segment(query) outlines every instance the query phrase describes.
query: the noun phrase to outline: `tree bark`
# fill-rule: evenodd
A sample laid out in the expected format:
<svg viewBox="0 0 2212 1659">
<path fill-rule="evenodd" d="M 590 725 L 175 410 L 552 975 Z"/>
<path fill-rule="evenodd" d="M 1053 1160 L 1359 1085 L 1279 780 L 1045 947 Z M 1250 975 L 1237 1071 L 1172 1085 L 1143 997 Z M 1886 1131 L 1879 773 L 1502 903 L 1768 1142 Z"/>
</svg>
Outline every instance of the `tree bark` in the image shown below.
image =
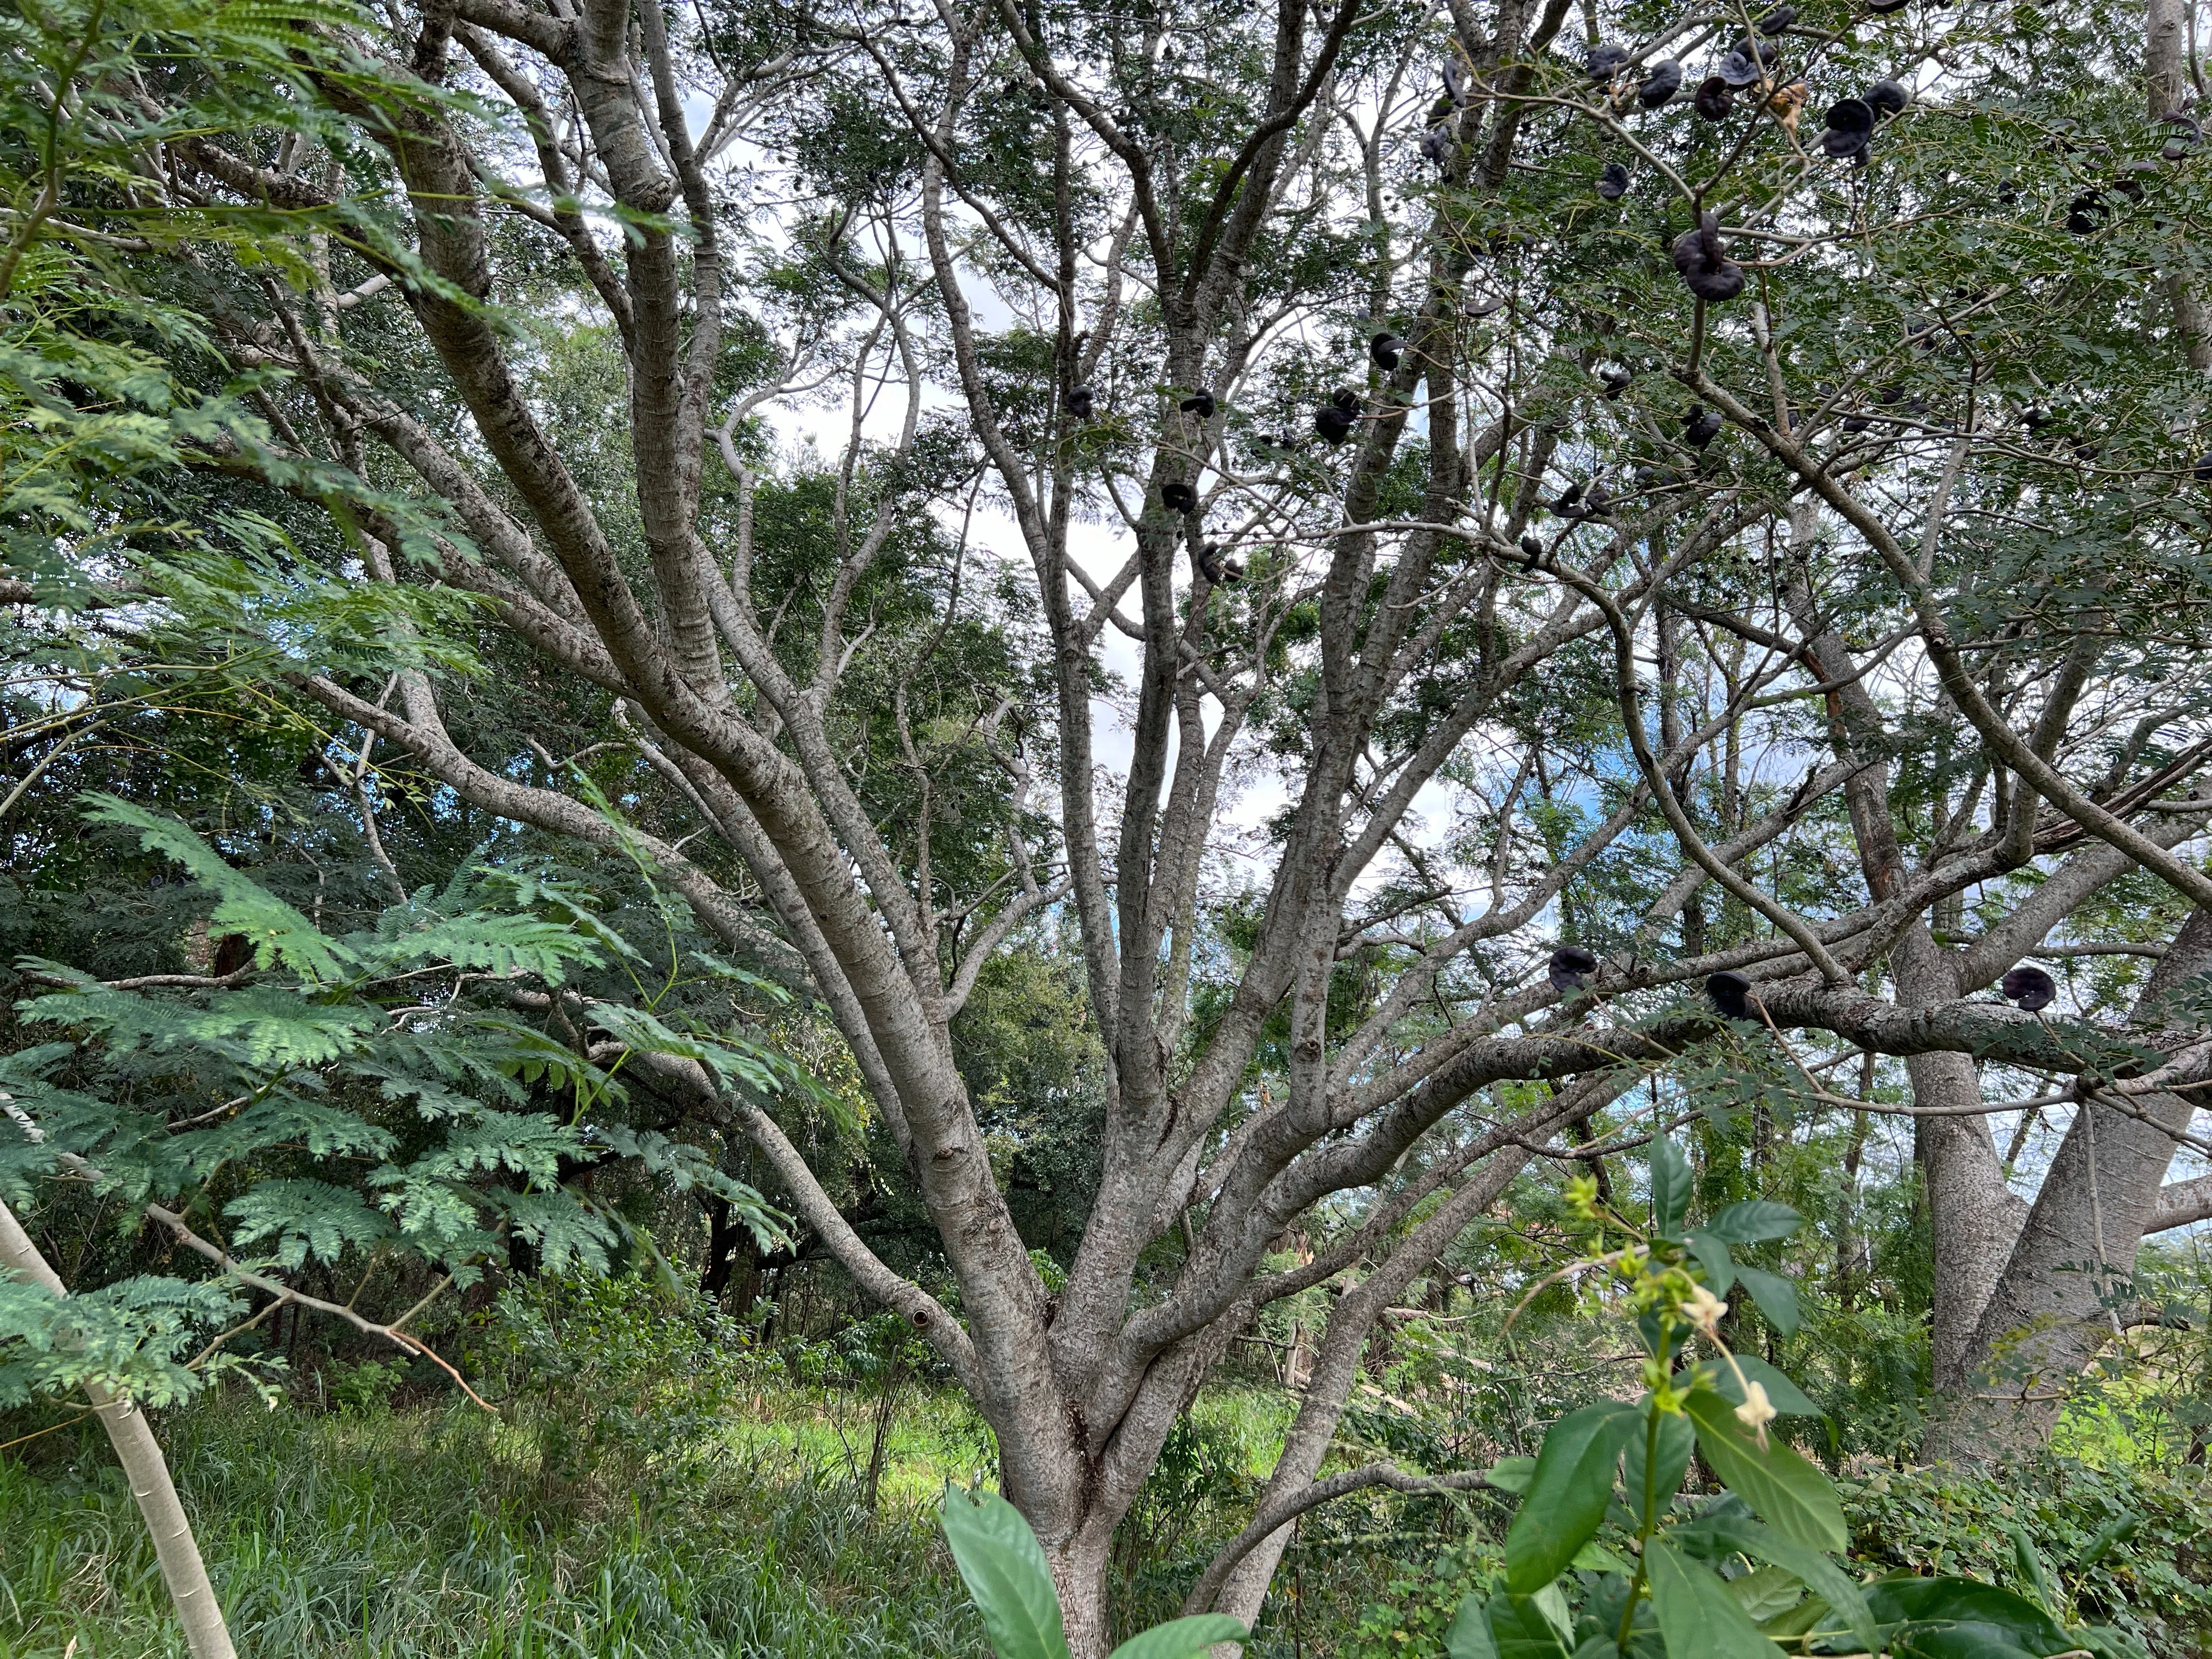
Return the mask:
<svg viewBox="0 0 2212 1659">
<path fill-rule="evenodd" d="M 116 1453 L 149 1534 L 193 1659 L 235 1659 L 235 1650 L 161 1449 L 143 1413 L 131 1401 L 117 1398 L 98 1383 L 88 1382 L 84 1390 Z M 67 1288 L 5 1203 L 0 1201 L 0 1269 L 64 1297 Z"/>
<path fill-rule="evenodd" d="M 2185 1095 L 2165 1092 L 2134 1096 L 2124 1110 L 2092 1098 L 2081 1105 L 1974 1329 L 1953 1395 L 1929 1438 L 1937 1454 L 1989 1461 L 2030 1449 L 2048 1439 L 2071 1385 L 2121 1329 L 2120 1312 L 2143 1237 L 2160 1210 L 2163 1179 L 2196 1109 Z M 2193 912 L 2138 996 L 2134 1017 L 2146 1021 L 2171 992 L 2212 962 L 2212 910 Z"/>
<path fill-rule="evenodd" d="M 2188 28 L 2185 8 L 2195 0 L 2147 0 L 2145 53 L 2147 102 L 2153 119 L 2185 109 L 2189 101 Z M 2173 313 L 2175 327 L 2191 368 L 2212 373 L 2212 313 L 2184 276 L 2178 273 L 2165 277 L 2164 285 Z"/>
</svg>

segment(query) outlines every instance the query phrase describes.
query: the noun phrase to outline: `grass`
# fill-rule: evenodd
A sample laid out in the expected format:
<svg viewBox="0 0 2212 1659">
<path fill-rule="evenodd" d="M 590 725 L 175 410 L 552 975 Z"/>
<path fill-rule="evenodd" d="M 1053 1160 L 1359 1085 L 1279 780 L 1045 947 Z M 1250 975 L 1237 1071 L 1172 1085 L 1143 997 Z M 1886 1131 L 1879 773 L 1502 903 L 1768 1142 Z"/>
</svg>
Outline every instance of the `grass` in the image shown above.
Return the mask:
<svg viewBox="0 0 2212 1659">
<path fill-rule="evenodd" d="M 526 1431 L 461 1411 L 264 1413 L 234 1396 L 170 1415 L 162 1429 L 240 1651 L 254 1659 L 331 1656 L 382 1659 L 724 1659 L 848 1655 L 859 1659 L 983 1655 L 982 1635 L 920 1502 L 889 1500 L 870 1514 L 841 1472 L 779 1447 L 720 1448 L 656 1470 L 628 1492 L 548 1476 Z M 98 1436 L 67 1429 L 44 1443 L 38 1469 L 0 1459 L 0 1656 L 20 1658 L 127 1659 L 184 1652 L 136 1509 Z"/>
</svg>

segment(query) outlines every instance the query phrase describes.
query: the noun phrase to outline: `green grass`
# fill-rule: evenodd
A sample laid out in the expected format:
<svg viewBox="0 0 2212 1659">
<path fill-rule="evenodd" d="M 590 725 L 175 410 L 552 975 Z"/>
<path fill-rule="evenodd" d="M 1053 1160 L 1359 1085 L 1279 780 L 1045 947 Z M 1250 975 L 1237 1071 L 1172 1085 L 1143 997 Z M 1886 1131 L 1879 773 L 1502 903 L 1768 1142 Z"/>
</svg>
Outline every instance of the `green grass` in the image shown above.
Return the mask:
<svg viewBox="0 0 2212 1659">
<path fill-rule="evenodd" d="M 861 1508 L 842 1468 L 765 1444 L 720 1449 L 658 1468 L 628 1492 L 604 1481 L 576 1486 L 546 1472 L 527 1431 L 462 1411 L 266 1413 L 235 1395 L 169 1415 L 161 1428 L 241 1653 L 253 1659 L 334 1656 L 436 1659 L 725 1659 L 983 1655 L 981 1634 L 908 1473 L 874 1515 Z M 78 1659 L 131 1659 L 184 1652 L 142 1524 L 100 1438 L 71 1428 L 38 1443 L 37 1467 L 0 1457 L 0 1656 L 60 1659 L 74 1639 Z"/>
</svg>

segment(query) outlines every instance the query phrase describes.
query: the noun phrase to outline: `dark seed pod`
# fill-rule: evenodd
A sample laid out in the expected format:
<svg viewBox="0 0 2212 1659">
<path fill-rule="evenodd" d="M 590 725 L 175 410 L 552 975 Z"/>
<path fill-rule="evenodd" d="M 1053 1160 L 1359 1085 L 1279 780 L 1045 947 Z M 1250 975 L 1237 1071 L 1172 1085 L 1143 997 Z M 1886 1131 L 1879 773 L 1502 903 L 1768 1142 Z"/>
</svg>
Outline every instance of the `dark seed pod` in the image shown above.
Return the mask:
<svg viewBox="0 0 2212 1659">
<path fill-rule="evenodd" d="M 1701 300 L 1721 303 L 1741 294 L 1746 280 L 1741 268 L 1726 258 L 1726 250 L 1718 235 L 1717 217 L 1709 210 L 1701 213 L 1698 226 L 1678 237 L 1672 246 L 1672 258 L 1686 286 Z"/>
<path fill-rule="evenodd" d="M 1725 424 L 1724 418 L 1719 411 L 1700 406 L 1693 410 L 1686 422 L 1684 435 L 1685 441 L 1696 449 L 1703 450 L 1720 434 Z"/>
<path fill-rule="evenodd" d="M 1431 127 L 1424 132 L 1419 144 L 1424 158 L 1440 167 L 1448 164 L 1452 147 L 1452 140 L 1447 129 L 1440 125 Z"/>
<path fill-rule="evenodd" d="M 1200 572 L 1214 586 L 1232 585 L 1243 575 L 1243 566 L 1233 557 L 1223 557 L 1218 544 L 1209 543 L 1204 545 L 1196 561 Z"/>
<path fill-rule="evenodd" d="M 1887 15 L 1904 10 L 1911 0 L 1868 0 L 1869 10 L 1878 15 Z"/>
<path fill-rule="evenodd" d="M 1180 401 L 1178 407 L 1182 412 L 1196 416 L 1201 420 L 1211 419 L 1217 410 L 1216 400 L 1209 392 L 1201 391 Z"/>
<path fill-rule="evenodd" d="M 1586 975 L 1595 973 L 1600 966 L 1598 957 L 1584 948 L 1564 945 L 1552 953 L 1547 964 L 1547 977 L 1553 988 L 1565 994 L 1583 988 Z"/>
<path fill-rule="evenodd" d="M 2199 458 L 2195 465 L 2192 475 L 2196 481 L 2203 483 L 2212 483 L 2212 453 L 2209 453 Z"/>
<path fill-rule="evenodd" d="M 1504 308 L 1508 302 L 1504 296 L 1495 296 L 1483 300 L 1469 299 L 1462 307 L 1462 314 L 1471 319 L 1479 319 L 1491 315 Z"/>
<path fill-rule="evenodd" d="M 1845 98 L 1831 106 L 1824 118 L 1826 127 L 1833 131 L 1854 133 L 1863 136 L 1872 133 L 1877 119 L 1876 107 L 1865 99 Z"/>
<path fill-rule="evenodd" d="M 2178 162 L 2187 158 L 2192 148 L 2187 142 L 2179 139 L 2172 139 L 2166 142 L 2161 147 L 2160 153 L 2161 159 L 2169 162 Z"/>
<path fill-rule="evenodd" d="M 1797 14 L 1794 5 L 1785 3 L 1776 6 L 1755 20 L 1754 26 L 1760 34 L 1769 37 L 1778 36 L 1796 21 Z"/>
<path fill-rule="evenodd" d="M 1161 487 L 1161 498 L 1164 505 L 1173 511 L 1187 514 L 1195 513 L 1198 504 L 1196 494 L 1189 483 L 1172 481 Z"/>
<path fill-rule="evenodd" d="M 1519 547 L 1531 560 L 1539 560 L 1543 556 L 1544 548 L 1540 539 L 1533 534 L 1525 534 L 1520 538 Z"/>
<path fill-rule="evenodd" d="M 1093 416 L 1093 392 L 1089 386 L 1079 386 L 1069 391 L 1066 397 L 1065 403 L 1066 411 L 1079 420 L 1089 421 Z"/>
<path fill-rule="evenodd" d="M 1861 94 L 1861 100 L 1871 106 L 1883 117 L 1893 116 L 1902 112 L 1909 101 L 1911 94 L 1902 84 L 1893 79 L 1881 79 L 1869 85 Z"/>
<path fill-rule="evenodd" d="M 1764 67 L 1756 56 L 1738 49 L 1729 53 L 1716 65 L 1716 75 L 1729 88 L 1740 89 L 1752 85 L 1763 77 Z"/>
<path fill-rule="evenodd" d="M 1371 362 L 1386 371 L 1394 371 L 1398 368 L 1406 343 L 1403 338 L 1389 331 L 1375 335 L 1370 342 L 1369 353 Z"/>
<path fill-rule="evenodd" d="M 2035 1012 L 2050 1005 L 2056 998 L 2057 988 L 2051 975 L 2040 969 L 2029 964 L 2014 968 L 2005 974 L 2000 982 L 2002 994 L 2025 1012 Z"/>
<path fill-rule="evenodd" d="M 1601 483 L 1593 481 L 1585 493 L 1582 510 L 1583 516 L 1594 520 L 1605 520 L 1613 517 L 1613 502 L 1609 492 Z"/>
<path fill-rule="evenodd" d="M 1609 201 L 1617 201 L 1626 194 L 1629 187 L 1630 176 L 1626 167 L 1617 160 L 1605 164 L 1596 185 L 1596 191 L 1601 198 Z"/>
<path fill-rule="evenodd" d="M 1831 128 L 1823 131 L 1820 136 L 1820 143 L 1824 153 L 1833 159 L 1863 161 L 1869 154 L 1870 140 L 1868 132 Z"/>
<path fill-rule="evenodd" d="M 1606 387 L 1605 397 L 1609 400 L 1617 399 L 1632 382 L 1634 378 L 1632 371 L 1623 366 L 1607 364 L 1599 367 L 1596 372 L 1599 379 Z"/>
<path fill-rule="evenodd" d="M 1447 57 L 1442 68 L 1446 95 L 1455 106 L 1463 106 L 1469 101 L 1471 92 L 1456 57 Z"/>
<path fill-rule="evenodd" d="M 1683 76 L 1682 65 L 1678 60 L 1668 58 L 1654 64 L 1638 90 L 1638 100 L 1644 109 L 1655 109 L 1663 106 L 1674 98 L 1682 84 Z"/>
<path fill-rule="evenodd" d="M 2170 111 L 2160 115 L 2160 121 L 2181 127 L 2184 132 L 2167 142 L 2161 149 L 2161 155 L 2170 162 L 2184 159 L 2203 142 L 2203 133 L 2202 125 L 2191 115 L 2180 111 Z"/>
<path fill-rule="evenodd" d="M 2108 211 L 2099 191 L 2089 190 L 2079 192 L 2070 201 L 2065 225 L 2070 234 L 2079 236 L 2093 235 L 2100 227 Z"/>
<path fill-rule="evenodd" d="M 1631 55 L 1624 47 L 1613 43 L 1601 43 L 1590 48 L 1586 58 L 1584 69 L 1587 77 L 1595 82 L 1610 81 L 1629 63 Z"/>
<path fill-rule="evenodd" d="M 1340 392 L 1331 403 L 1317 410 L 1314 417 L 1314 427 L 1316 433 L 1331 445 L 1340 445 L 1348 438 L 1356 421 L 1358 405 L 1356 395 Z"/>
<path fill-rule="evenodd" d="M 2021 422 L 2024 429 L 2032 435 L 2044 426 L 2050 423 L 2053 416 L 2046 410 L 2039 406 L 2030 408 L 2023 412 L 2021 417 Z"/>
<path fill-rule="evenodd" d="M 1556 515 L 1566 519 L 1573 520 L 1582 518 L 1581 501 L 1583 487 L 1579 482 L 1569 486 L 1557 499 L 1549 504 L 1549 510 Z"/>
<path fill-rule="evenodd" d="M 1717 74 L 1703 81 L 1693 97 L 1692 106 L 1697 116 L 1709 121 L 1717 122 L 1726 119 L 1732 109 L 1732 94 L 1728 83 Z"/>
<path fill-rule="evenodd" d="M 1705 983 L 1707 995 L 1719 1013 L 1730 1019 L 1746 1019 L 1753 1018 L 1747 1000 L 1752 988 L 1752 982 L 1741 974 L 1726 970 L 1710 975 Z"/>
<path fill-rule="evenodd" d="M 1841 422 L 1841 429 L 1847 434 L 1858 434 L 1865 432 L 1871 428 L 1872 422 L 1869 418 L 1861 416 L 1851 416 L 1844 418 Z"/>
</svg>

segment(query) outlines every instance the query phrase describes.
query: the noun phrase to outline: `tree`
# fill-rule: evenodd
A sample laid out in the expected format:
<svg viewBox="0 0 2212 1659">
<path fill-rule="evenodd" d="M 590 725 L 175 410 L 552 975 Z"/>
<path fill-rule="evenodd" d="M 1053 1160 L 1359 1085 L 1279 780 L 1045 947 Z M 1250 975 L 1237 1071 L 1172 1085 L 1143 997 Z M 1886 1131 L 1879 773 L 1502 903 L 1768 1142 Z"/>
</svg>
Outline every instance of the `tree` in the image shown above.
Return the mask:
<svg viewBox="0 0 2212 1659">
<path fill-rule="evenodd" d="M 842 1034 L 944 1246 L 958 1315 L 866 1248 L 776 1116 L 677 1054 L 641 1053 L 639 1069 L 732 1114 L 855 1283 L 931 1340 L 997 1432 L 1006 1490 L 1042 1541 L 1080 1659 L 1108 1647 L 1107 1552 L 1179 1412 L 1260 1309 L 1318 1284 L 1339 1287 L 1310 1383 L 1243 1553 L 1202 1577 L 1192 1607 L 1249 1621 L 1322 1468 L 1376 1317 L 1554 1136 L 1616 1105 L 1647 1121 L 1762 1096 L 1818 1111 L 1883 1109 L 1818 1081 L 1857 1053 L 1904 1063 L 1934 1224 L 1936 1370 L 1962 1449 L 2020 1444 L 2048 1419 L 2036 1376 L 2075 1365 L 2116 1285 L 2047 1273 L 2057 1255 L 2125 1268 L 2145 1228 L 2196 1211 L 2160 1186 L 2208 1073 L 2191 983 L 2204 965 L 2203 764 L 2201 145 L 2187 118 L 2154 130 L 2123 92 L 2142 15 L 1849 11 L 1669 21 L 1504 0 L 1492 11 L 948 5 L 919 19 L 865 3 L 739 12 L 465 0 L 334 28 L 362 58 L 313 85 L 348 125 L 320 148 L 156 134 L 163 191 L 306 213 L 353 202 L 364 230 L 313 249 L 296 289 L 223 259 L 163 267 L 270 404 L 266 439 L 204 444 L 197 464 L 330 511 L 321 542 L 254 574 L 273 593 L 343 574 L 395 598 L 388 654 L 313 625 L 263 634 L 298 705 L 395 751 L 477 809 L 597 848 L 630 840 L 733 953 L 805 981 Z M 987 962 L 1023 929 L 1072 913 L 1106 1073 L 1097 1193 L 1063 1288 L 1048 1292 L 995 1180 L 951 1033 Z M 509 744 L 456 738 L 453 595 L 604 703 L 631 799 L 682 833 L 629 830 Z M 747 422 L 836 377 L 850 393 L 825 565 L 770 560 Z M 2025 1228 L 1988 1123 L 2022 1089 L 2080 1106 Z M 933 614 L 874 615 L 859 599 L 907 526 L 962 525 Z M 963 580 L 983 502 L 1026 554 L 1037 641 Z M 1107 630 L 1131 641 L 1126 764 L 1103 764 Z M 558 368 L 596 351 L 619 420 L 557 409 Z M 2067 969 L 2066 1000 L 1978 995 L 2035 953 Z M 2023 1310 L 2063 1333 L 1997 1408 Z M 2168 14 L 2153 9 L 2157 99 L 2178 88 Z M 1279 785 L 1280 810 L 1239 832 L 1237 787 Z M 252 638 L 170 584 L 180 623 Z M 1270 1245 L 1311 1223 L 1311 1261 L 1271 1271 Z M 1097 525 L 1130 550 L 1092 568 Z"/>
</svg>

